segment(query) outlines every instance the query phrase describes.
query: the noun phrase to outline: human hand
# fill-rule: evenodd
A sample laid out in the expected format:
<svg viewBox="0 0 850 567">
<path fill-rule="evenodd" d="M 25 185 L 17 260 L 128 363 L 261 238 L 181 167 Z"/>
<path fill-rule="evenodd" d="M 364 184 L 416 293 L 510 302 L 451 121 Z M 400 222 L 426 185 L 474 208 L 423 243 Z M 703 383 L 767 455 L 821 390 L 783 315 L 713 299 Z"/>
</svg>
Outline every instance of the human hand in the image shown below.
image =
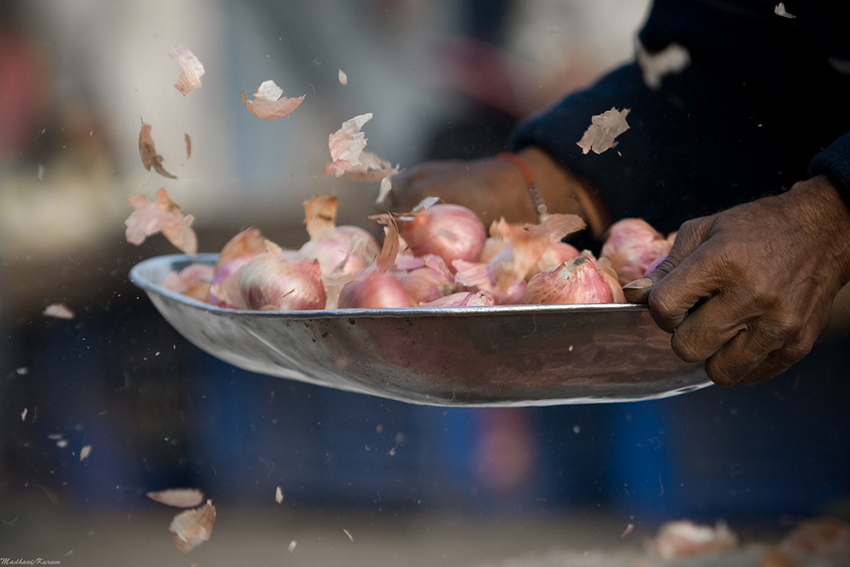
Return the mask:
<svg viewBox="0 0 850 567">
<path fill-rule="evenodd" d="M 688 362 L 706 361 L 706 373 L 717 384 L 756 383 L 779 375 L 808 353 L 829 322 L 830 308 L 837 293 L 850 279 L 850 211 L 826 176 L 822 175 L 796 184 L 786 193 L 735 207 L 712 216 L 692 220 L 682 224 L 668 257 L 651 274 L 624 287 L 625 298 L 634 302 L 647 302 L 652 315 L 659 327 L 673 334 L 672 347 L 678 356 Z"/>
<path fill-rule="evenodd" d="M 389 209 L 399 212 L 410 211 L 426 197 L 437 197 L 446 202 L 465 206 L 479 215 L 486 225 L 502 216 L 509 217 L 515 222 L 536 222 L 536 213 L 519 170 L 509 162 L 493 158 L 487 158 L 469 161 L 434 161 L 422 163 L 391 178 L 392 190 L 384 201 L 375 206 L 376 211 L 385 212 Z"/>
<path fill-rule="evenodd" d="M 538 223 L 538 214 L 524 178 L 518 167 L 506 159 L 486 158 L 472 161 L 442 161 L 426 162 L 392 177 L 392 190 L 386 199 L 375 206 L 373 211 L 376 215 L 390 210 L 398 212 L 410 211 L 426 197 L 437 197 L 446 202 L 464 206 L 474 211 L 487 226 L 502 217 L 512 223 Z M 599 236 L 607 228 L 608 222 L 604 206 L 593 197 L 588 197 L 590 189 L 551 159 L 547 154 L 536 148 L 526 148 L 519 153 L 530 171 L 550 212 L 580 214 Z"/>
</svg>

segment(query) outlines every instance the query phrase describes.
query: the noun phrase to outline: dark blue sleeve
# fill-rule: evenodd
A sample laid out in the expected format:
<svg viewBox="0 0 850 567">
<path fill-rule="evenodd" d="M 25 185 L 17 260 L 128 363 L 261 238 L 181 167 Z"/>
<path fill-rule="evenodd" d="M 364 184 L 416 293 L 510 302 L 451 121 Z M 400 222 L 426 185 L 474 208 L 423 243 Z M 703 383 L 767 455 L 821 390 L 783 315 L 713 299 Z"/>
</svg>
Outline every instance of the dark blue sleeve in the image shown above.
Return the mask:
<svg viewBox="0 0 850 567">
<path fill-rule="evenodd" d="M 842 136 L 823 151 L 816 155 L 812 161 L 809 169 L 812 176 L 826 174 L 841 194 L 846 205 L 850 208 L 850 132 Z"/>
<path fill-rule="evenodd" d="M 681 73 L 664 76 L 660 90 L 646 88 L 638 64 L 630 63 L 601 78 L 594 86 L 568 96 L 549 109 L 519 125 L 511 138 L 511 149 L 538 146 L 597 190 L 615 218 L 642 217 L 663 232 L 674 230 L 687 219 L 710 214 L 753 199 L 787 190 L 795 182 L 807 178 L 810 160 L 850 128 L 850 76 L 838 73 L 808 30 L 795 20 L 775 16 L 772 3 L 711 0 L 657 0 L 640 35 L 643 45 L 656 51 L 675 41 L 690 49 L 692 63 Z M 617 146 L 600 154 L 583 154 L 577 143 L 594 116 L 612 108 L 629 108 L 629 130 L 617 137 Z"/>
</svg>

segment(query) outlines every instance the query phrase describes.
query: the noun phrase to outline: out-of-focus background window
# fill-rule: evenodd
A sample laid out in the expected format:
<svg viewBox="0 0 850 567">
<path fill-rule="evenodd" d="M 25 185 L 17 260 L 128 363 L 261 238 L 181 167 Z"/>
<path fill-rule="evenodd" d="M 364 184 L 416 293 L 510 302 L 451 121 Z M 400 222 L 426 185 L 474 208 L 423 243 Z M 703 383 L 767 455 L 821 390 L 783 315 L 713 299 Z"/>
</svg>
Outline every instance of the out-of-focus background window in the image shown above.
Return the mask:
<svg viewBox="0 0 850 567">
<path fill-rule="evenodd" d="M 138 247 L 125 243 L 123 222 L 131 211 L 125 197 L 165 187 L 184 211 L 195 216 L 201 251 L 217 251 L 236 232 L 253 225 L 284 246 L 305 242 L 302 201 L 319 192 L 340 197 L 340 223 L 361 223 L 379 187 L 324 177 L 329 135 L 356 114 L 374 113 L 365 129 L 370 150 L 404 168 L 432 158 L 473 158 L 498 152 L 515 123 L 633 57 L 633 40 L 649 4 L 642 0 L 407 0 L 173 1 L 33 0 L 0 4 L 0 557 L 45 557 L 66 564 L 192 564 L 420 564 L 475 565 L 562 545 L 574 551 L 640 542 L 619 537 L 629 523 L 645 535 L 666 519 L 765 521 L 776 527 L 804 516 L 845 511 L 850 490 L 850 426 L 847 409 L 849 359 L 832 337 L 784 377 L 754 388 L 711 389 L 669 400 L 621 405 L 522 409 L 454 409 L 409 405 L 252 374 L 215 360 L 177 335 L 126 277 L 137 261 L 175 251 L 159 236 Z M 216 533 L 190 560 L 169 546 L 169 512 L 144 497 L 146 491 L 181 486 L 200 487 L 220 507 Z M 272 79 L 290 96 L 307 96 L 289 117 L 264 122 L 249 113 L 239 98 Z M 184 97 L 173 86 L 181 70 L 167 53 L 181 43 L 198 56 L 206 69 L 202 87 Z M 142 122 L 148 123 L 171 180 L 143 169 L 137 143 Z M 62 301 L 77 313 L 71 321 L 43 317 L 43 307 Z"/>
</svg>

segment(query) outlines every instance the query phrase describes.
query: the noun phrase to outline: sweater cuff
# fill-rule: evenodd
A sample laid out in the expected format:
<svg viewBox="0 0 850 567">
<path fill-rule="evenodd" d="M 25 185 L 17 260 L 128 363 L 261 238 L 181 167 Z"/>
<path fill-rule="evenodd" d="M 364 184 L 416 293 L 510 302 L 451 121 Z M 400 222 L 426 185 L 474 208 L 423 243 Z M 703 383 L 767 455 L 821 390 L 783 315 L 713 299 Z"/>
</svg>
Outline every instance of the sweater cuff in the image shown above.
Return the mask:
<svg viewBox="0 0 850 567">
<path fill-rule="evenodd" d="M 850 209 L 850 132 L 840 137 L 827 148 L 816 155 L 811 161 L 809 167 L 809 173 L 813 176 L 824 174 L 828 176 L 835 187 L 841 195 L 845 203 Z"/>
</svg>

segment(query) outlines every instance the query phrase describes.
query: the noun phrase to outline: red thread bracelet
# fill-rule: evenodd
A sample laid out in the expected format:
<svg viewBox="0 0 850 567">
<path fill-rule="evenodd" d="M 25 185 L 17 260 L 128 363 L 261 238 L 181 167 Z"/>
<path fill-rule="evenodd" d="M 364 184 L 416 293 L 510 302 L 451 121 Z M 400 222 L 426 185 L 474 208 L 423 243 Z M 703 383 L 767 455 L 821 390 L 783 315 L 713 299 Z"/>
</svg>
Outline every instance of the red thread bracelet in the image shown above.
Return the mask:
<svg viewBox="0 0 850 567">
<path fill-rule="evenodd" d="M 497 159 L 511 162 L 518 168 L 525 181 L 537 212 L 539 222 L 545 221 L 549 216 L 548 209 L 530 170 L 521 156 L 510 152 L 499 152 L 496 156 Z"/>
</svg>

